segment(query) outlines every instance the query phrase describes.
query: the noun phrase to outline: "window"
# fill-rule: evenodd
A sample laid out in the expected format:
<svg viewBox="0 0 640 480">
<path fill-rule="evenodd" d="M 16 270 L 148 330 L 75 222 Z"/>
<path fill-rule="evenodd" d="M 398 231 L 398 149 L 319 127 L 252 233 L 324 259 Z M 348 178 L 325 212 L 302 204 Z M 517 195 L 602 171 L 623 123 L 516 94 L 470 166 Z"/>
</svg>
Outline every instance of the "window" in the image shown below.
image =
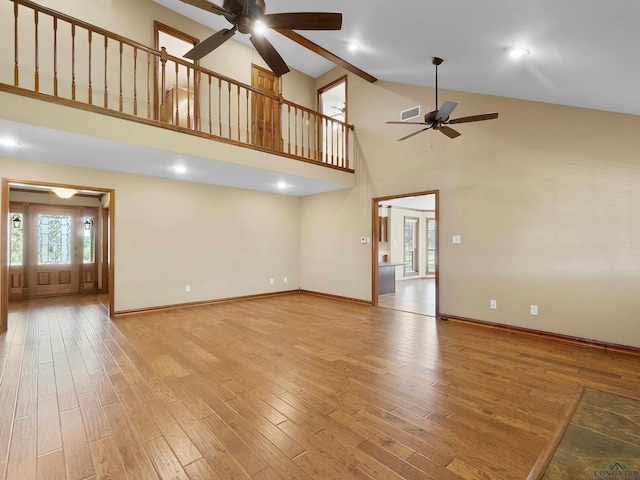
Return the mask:
<svg viewBox="0 0 640 480">
<path fill-rule="evenodd" d="M 23 243 L 23 236 L 24 218 L 22 213 L 11 213 L 10 217 L 12 220 L 10 230 L 10 265 L 15 266 L 19 266 L 23 264 L 23 254 L 24 250 Z M 13 219 L 17 216 L 20 221 L 20 227 L 16 229 L 13 225 Z"/>
<path fill-rule="evenodd" d="M 72 217 L 68 215 L 38 214 L 38 265 L 67 265 L 71 264 L 71 233 Z"/>
<path fill-rule="evenodd" d="M 414 275 L 418 274 L 418 226 L 419 222 L 418 218 L 410 217 L 404 217 L 404 270 L 405 276 Z"/>
<path fill-rule="evenodd" d="M 83 264 L 90 264 L 95 263 L 94 234 L 95 228 L 94 230 L 95 219 L 91 217 L 84 217 L 83 223 L 84 227 L 83 232 Z"/>
<path fill-rule="evenodd" d="M 434 219 L 427 219 L 427 273 L 432 274 L 436 272 L 436 237 L 437 239 L 436 220 Z"/>
</svg>

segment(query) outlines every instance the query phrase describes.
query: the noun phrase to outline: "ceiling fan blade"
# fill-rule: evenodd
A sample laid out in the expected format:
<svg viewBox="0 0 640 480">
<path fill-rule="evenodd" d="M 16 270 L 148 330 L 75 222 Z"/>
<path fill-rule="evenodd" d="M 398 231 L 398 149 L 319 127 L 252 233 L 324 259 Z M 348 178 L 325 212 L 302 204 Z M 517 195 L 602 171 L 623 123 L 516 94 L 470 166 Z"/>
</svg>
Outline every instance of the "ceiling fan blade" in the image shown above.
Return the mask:
<svg viewBox="0 0 640 480">
<path fill-rule="evenodd" d="M 264 15 L 262 19 L 268 27 L 276 29 L 303 30 L 340 30 L 342 26 L 342 13 L 306 12 L 296 12 L 294 13 L 284 13 Z"/>
<path fill-rule="evenodd" d="M 221 7 L 210 2 L 206 0 L 179 0 L 183 2 L 212 13 L 224 16 L 229 19 L 235 18 L 227 12 Z"/>
<path fill-rule="evenodd" d="M 447 124 L 454 124 L 474 122 L 494 119 L 498 118 L 498 113 L 496 112 L 494 113 L 477 115 L 458 118 L 447 122 Z"/>
<path fill-rule="evenodd" d="M 235 34 L 236 28 L 231 29 L 224 29 L 211 36 L 198 44 L 183 56 L 186 58 L 194 60 L 198 60 L 205 56 L 220 46 L 228 40 Z"/>
<path fill-rule="evenodd" d="M 456 108 L 457 104 L 456 102 L 446 101 L 438 111 L 435 120 L 438 122 L 444 122 L 450 115 L 455 108 Z"/>
<path fill-rule="evenodd" d="M 377 78 L 360 69 L 354 65 L 348 62 L 322 47 L 296 32 L 290 29 L 276 29 L 277 32 L 302 46 L 334 63 L 350 72 L 371 83 L 377 82 Z"/>
<path fill-rule="evenodd" d="M 270 42 L 263 36 L 255 35 L 251 35 L 250 40 L 258 52 L 276 76 L 280 77 L 290 71 L 288 66 Z"/>
<path fill-rule="evenodd" d="M 387 121 L 386 124 L 408 125 L 430 125 L 429 123 L 421 122 L 416 122 L 396 121 Z"/>
<path fill-rule="evenodd" d="M 244 16 L 248 16 L 255 4 L 256 0 L 244 0 L 243 2 L 243 6 L 242 15 Z"/>
<path fill-rule="evenodd" d="M 441 126 L 438 131 L 440 131 L 448 137 L 452 139 L 457 137 L 461 135 L 459 132 L 449 127 L 445 126 Z"/>
<path fill-rule="evenodd" d="M 410 138 L 431 128 L 432 127 L 428 127 L 421 130 L 415 132 L 399 139 L 396 141 L 403 141 Z"/>
</svg>

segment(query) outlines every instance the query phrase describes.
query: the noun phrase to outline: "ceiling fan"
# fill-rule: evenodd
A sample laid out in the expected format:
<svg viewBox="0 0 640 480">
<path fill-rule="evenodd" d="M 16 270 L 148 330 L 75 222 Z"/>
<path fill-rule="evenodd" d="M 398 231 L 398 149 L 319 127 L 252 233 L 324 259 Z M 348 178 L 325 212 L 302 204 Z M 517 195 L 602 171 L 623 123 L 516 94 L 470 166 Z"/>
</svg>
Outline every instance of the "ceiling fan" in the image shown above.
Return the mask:
<svg viewBox="0 0 640 480">
<path fill-rule="evenodd" d="M 201 42 L 183 56 L 193 60 L 198 60 L 213 51 L 235 35 L 236 31 L 246 34 L 251 33 L 250 40 L 260 55 L 271 69 L 278 77 L 290 71 L 288 66 L 270 42 L 263 36 L 256 32 L 257 27 L 276 29 L 285 33 L 290 30 L 340 30 L 342 26 L 342 13 L 306 12 L 265 14 L 266 5 L 264 0 L 223 0 L 221 7 L 206 0 L 180 0 L 183 2 L 224 17 L 234 26 L 229 29 L 223 29 Z"/>
<path fill-rule="evenodd" d="M 449 120 L 449 117 L 458 104 L 455 102 L 445 101 L 440 109 L 438 106 L 438 66 L 443 63 L 443 59 L 434 56 L 432 62 L 436 67 L 436 75 L 435 90 L 436 110 L 435 110 L 424 115 L 424 122 L 413 122 L 391 121 L 385 123 L 390 124 L 426 125 L 426 127 L 397 140 L 403 141 L 427 130 L 431 129 L 440 131 L 448 137 L 453 139 L 461 135 L 458 131 L 448 126 L 449 125 L 489 120 L 498 118 L 498 112 L 464 117 Z"/>
</svg>

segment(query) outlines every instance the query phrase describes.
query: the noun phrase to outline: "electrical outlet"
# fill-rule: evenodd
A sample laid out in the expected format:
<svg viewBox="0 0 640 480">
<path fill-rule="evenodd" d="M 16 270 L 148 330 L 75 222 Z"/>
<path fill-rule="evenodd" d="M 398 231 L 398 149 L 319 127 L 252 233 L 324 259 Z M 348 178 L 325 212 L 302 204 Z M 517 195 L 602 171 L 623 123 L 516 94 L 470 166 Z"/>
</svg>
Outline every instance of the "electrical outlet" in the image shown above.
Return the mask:
<svg viewBox="0 0 640 480">
<path fill-rule="evenodd" d="M 185 287 L 185 291 L 186 293 L 190 293 L 190 285 L 186 285 Z"/>
<path fill-rule="evenodd" d="M 285 276 L 283 281 L 285 284 L 288 283 L 288 278 L 286 277 Z"/>
<path fill-rule="evenodd" d="M 367 241 L 366 237 L 361 237 L 360 239 L 360 243 L 362 244 L 366 244 L 367 242 Z"/>
<path fill-rule="evenodd" d="M 270 278 L 269 282 L 270 284 L 274 284 L 274 279 L 272 278 Z"/>
<path fill-rule="evenodd" d="M 530 308 L 530 314 L 533 315 L 538 315 L 538 306 L 534 305 L 531 305 Z"/>
<path fill-rule="evenodd" d="M 497 309 L 497 301 L 495 300 L 490 300 L 490 308 L 493 309 Z"/>
</svg>

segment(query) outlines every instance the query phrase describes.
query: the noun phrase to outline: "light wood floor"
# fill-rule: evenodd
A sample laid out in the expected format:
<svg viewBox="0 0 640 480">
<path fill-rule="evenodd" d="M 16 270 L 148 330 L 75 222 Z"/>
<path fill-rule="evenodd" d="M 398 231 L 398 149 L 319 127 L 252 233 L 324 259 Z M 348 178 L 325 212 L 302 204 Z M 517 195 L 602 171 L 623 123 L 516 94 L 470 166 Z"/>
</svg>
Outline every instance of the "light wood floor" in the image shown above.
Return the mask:
<svg viewBox="0 0 640 480">
<path fill-rule="evenodd" d="M 293 295 L 127 316 L 111 321 L 99 296 L 13 303 L 9 332 L 0 336 L 0 479 L 170 478 L 341 479 L 524 479 L 566 415 L 567 409 L 582 385 L 635 397 L 640 395 L 640 357 L 613 353 L 535 337 L 307 295 Z"/>
<path fill-rule="evenodd" d="M 380 307 L 431 316 L 435 317 L 436 313 L 435 301 L 436 299 L 436 286 L 434 278 L 426 278 L 422 279 L 415 279 L 396 281 L 395 283 L 396 289 L 395 293 L 379 295 L 378 303 Z"/>
</svg>

